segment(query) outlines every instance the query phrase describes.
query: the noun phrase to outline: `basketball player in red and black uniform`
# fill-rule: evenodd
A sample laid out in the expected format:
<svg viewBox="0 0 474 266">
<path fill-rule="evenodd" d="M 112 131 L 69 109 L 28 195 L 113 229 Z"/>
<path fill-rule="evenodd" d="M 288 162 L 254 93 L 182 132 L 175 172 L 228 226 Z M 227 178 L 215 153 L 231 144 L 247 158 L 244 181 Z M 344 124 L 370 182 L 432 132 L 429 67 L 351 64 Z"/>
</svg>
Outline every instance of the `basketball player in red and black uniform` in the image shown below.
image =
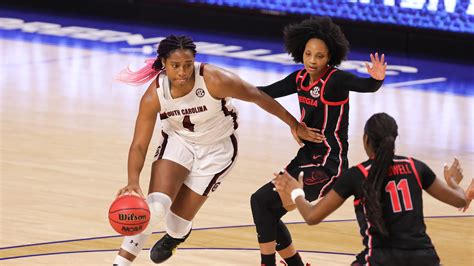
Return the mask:
<svg viewBox="0 0 474 266">
<path fill-rule="evenodd" d="M 304 64 L 304 68 L 292 73 L 282 80 L 268 86 L 258 88 L 275 98 L 297 93 L 300 105 L 301 121 L 311 128 L 319 129 L 326 139 L 321 143 L 313 143 L 305 141 L 303 146 L 286 168 L 289 174 L 296 178 L 300 171 L 304 171 L 304 178 L 306 198 L 312 201 L 324 195 L 332 186 L 337 178 L 348 166 L 347 152 L 348 148 L 349 91 L 366 93 L 378 91 L 385 77 L 386 64 L 383 55 L 379 58 L 378 54 L 370 55 L 372 66 L 366 65 L 370 78 L 362 78 L 336 68 L 347 55 L 349 43 L 338 26 L 327 17 L 306 19 L 298 24 L 287 26 L 284 30 L 284 37 L 286 49 L 296 62 Z M 276 250 L 289 266 L 304 264 L 292 244 L 290 233 L 280 218 L 295 207 L 291 200 L 273 191 L 273 184 L 267 183 L 255 192 L 251 197 L 251 204 L 254 221 L 258 235 L 258 240 L 260 247 L 262 265 L 271 266 L 275 265 L 275 252 Z"/>
<path fill-rule="evenodd" d="M 356 258 L 352 266 L 370 265 L 374 266 L 379 265 L 389 266 L 394 265 L 424 265 L 429 266 L 440 265 L 440 260 L 426 231 L 423 215 L 423 208 L 422 191 L 424 190 L 437 199 L 450 205 L 460 208 L 466 207 L 467 201 L 463 190 L 458 184 L 463 179 L 462 170 L 459 162 L 456 158 L 450 167 L 445 166 L 444 173 L 446 183 L 441 181 L 425 163 L 409 157 L 394 155 L 395 141 L 398 134 L 398 127 L 395 120 L 385 113 L 379 113 L 372 116 L 366 123 L 364 131 L 364 147 L 369 159 L 345 171 L 328 194 L 315 205 L 312 205 L 302 197 L 306 193 L 300 188 L 304 185 L 301 177 L 299 183 L 285 173 L 277 176 L 274 182 L 276 188 L 279 192 L 289 195 L 308 224 L 317 224 L 342 205 L 347 198 L 354 195 L 354 208 L 365 248 Z"/>
</svg>

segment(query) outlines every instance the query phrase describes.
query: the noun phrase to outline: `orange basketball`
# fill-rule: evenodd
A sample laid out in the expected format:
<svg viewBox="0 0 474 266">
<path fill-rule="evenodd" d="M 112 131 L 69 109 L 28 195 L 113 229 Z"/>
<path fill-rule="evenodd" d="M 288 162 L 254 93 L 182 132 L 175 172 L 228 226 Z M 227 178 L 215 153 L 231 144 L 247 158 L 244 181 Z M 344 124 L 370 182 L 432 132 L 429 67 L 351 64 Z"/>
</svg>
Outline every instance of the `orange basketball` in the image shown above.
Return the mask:
<svg viewBox="0 0 474 266">
<path fill-rule="evenodd" d="M 111 205 L 109 211 L 109 221 L 114 230 L 120 234 L 129 236 L 141 233 L 145 229 L 149 222 L 150 218 L 150 212 L 147 204 L 145 200 L 138 196 L 132 195 L 124 195 L 115 199 L 115 200 Z"/>
</svg>

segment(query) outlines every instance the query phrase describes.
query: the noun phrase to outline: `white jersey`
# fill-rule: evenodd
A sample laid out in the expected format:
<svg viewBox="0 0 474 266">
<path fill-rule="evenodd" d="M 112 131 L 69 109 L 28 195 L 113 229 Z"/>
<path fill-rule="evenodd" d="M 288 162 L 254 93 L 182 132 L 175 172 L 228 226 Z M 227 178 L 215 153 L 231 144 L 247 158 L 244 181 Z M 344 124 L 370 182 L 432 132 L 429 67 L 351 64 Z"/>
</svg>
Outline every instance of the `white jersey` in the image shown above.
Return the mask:
<svg viewBox="0 0 474 266">
<path fill-rule="evenodd" d="M 195 83 L 191 91 L 187 94 L 174 100 L 171 96 L 170 83 L 165 71 L 161 72 L 158 77 L 158 84 L 157 92 L 161 108 L 160 113 L 160 118 L 162 121 L 162 130 L 169 135 L 176 135 L 188 142 L 198 144 L 211 144 L 219 141 L 232 135 L 237 127 L 237 112 L 235 108 L 231 103 L 231 98 L 220 99 L 216 99 L 211 96 L 207 88 L 203 77 L 203 73 L 205 64 L 196 62 L 194 67 Z"/>
</svg>

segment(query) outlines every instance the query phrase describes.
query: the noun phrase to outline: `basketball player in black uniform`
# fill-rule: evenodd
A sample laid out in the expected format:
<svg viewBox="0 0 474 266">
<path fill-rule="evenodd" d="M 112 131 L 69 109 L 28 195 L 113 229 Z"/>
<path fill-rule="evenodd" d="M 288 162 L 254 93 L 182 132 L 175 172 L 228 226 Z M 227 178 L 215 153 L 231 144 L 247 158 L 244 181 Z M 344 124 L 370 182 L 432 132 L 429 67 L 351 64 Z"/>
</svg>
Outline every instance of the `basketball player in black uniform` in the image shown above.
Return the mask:
<svg viewBox="0 0 474 266">
<path fill-rule="evenodd" d="M 339 27 L 327 17 L 307 19 L 298 24 L 287 26 L 284 30 L 284 38 L 286 49 L 296 62 L 304 64 L 304 68 L 292 73 L 282 80 L 268 86 L 259 88 L 272 97 L 276 98 L 297 93 L 301 112 L 301 121 L 309 127 L 318 129 L 325 137 L 325 141 L 318 143 L 304 142 L 304 146 L 300 148 L 296 156 L 286 168 L 289 174 L 296 178 L 300 171 L 304 171 L 304 178 L 306 198 L 312 201 L 324 195 L 332 186 L 337 178 L 348 166 L 347 154 L 348 150 L 349 91 L 367 93 L 376 91 L 380 88 L 385 77 L 386 64 L 383 53 L 380 58 L 377 53 L 370 55 L 372 65 L 366 64 L 367 71 L 371 78 L 362 78 L 336 68 L 347 55 L 349 44 Z M 254 222 L 256 226 L 260 248 L 262 265 L 269 266 L 274 266 L 276 249 L 288 265 L 303 265 L 302 261 L 292 244 L 290 233 L 280 218 L 295 207 L 290 199 L 278 194 L 273 191 L 273 184 L 267 183 L 255 192 L 251 197 L 251 204 Z"/>
<path fill-rule="evenodd" d="M 301 189 L 303 181 L 301 177 L 300 183 L 285 173 L 277 176 L 274 182 L 276 189 L 281 193 L 286 193 L 294 200 L 300 213 L 308 224 L 317 224 L 343 204 L 348 197 L 354 195 L 354 205 L 357 219 L 365 248 L 351 265 L 356 266 L 362 265 L 383 266 L 400 265 L 423 265 L 428 266 L 440 264 L 440 260 L 426 231 L 423 215 L 422 191 L 426 190 L 429 194 L 439 200 L 455 207 L 462 208 L 466 206 L 467 202 L 463 189 L 457 184 L 463 179 L 462 170 L 459 162 L 456 158 L 450 167 L 445 166 L 444 171 L 445 183 L 438 179 L 430 168 L 424 163 L 410 157 L 394 155 L 395 141 L 398 134 L 398 127 L 395 120 L 384 112 L 373 115 L 367 122 L 364 131 L 364 147 L 369 159 L 351 168 L 343 173 L 329 193 L 315 205 L 312 205 L 302 197 L 306 193 Z"/>
</svg>

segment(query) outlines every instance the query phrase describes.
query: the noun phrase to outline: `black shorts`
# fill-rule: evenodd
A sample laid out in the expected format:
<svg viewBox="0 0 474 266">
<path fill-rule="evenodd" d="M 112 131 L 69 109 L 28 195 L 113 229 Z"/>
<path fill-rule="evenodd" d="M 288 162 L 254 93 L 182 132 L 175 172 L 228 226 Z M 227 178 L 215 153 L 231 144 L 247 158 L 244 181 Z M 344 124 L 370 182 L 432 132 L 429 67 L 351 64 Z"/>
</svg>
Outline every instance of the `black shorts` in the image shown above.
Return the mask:
<svg viewBox="0 0 474 266">
<path fill-rule="evenodd" d="M 300 172 L 303 171 L 303 180 L 304 184 L 303 189 L 305 193 L 305 196 L 308 201 L 313 201 L 324 195 L 331 189 L 335 182 L 337 178 L 332 178 L 323 167 L 317 166 L 308 166 L 300 165 L 296 160 L 292 160 L 286 168 L 287 172 L 296 179 L 297 179 Z"/>
<path fill-rule="evenodd" d="M 418 249 L 414 249 L 410 250 L 408 249 L 378 248 L 374 248 L 371 255 L 367 257 L 368 261 L 371 266 L 417 266 L 421 265 L 426 266 L 439 266 L 440 262 L 439 258 L 434 248 Z M 350 265 L 355 266 L 361 266 L 366 264 L 366 258 L 368 251 L 367 249 L 357 255 L 356 260 Z"/>
<path fill-rule="evenodd" d="M 321 152 L 309 145 L 306 145 L 299 149 L 295 158 L 290 162 L 286 168 L 289 174 L 296 178 L 297 178 L 300 172 L 304 172 L 304 189 L 307 200 L 311 201 L 315 200 L 329 192 L 342 171 L 348 169 L 348 161 L 346 156 L 330 155 L 324 160 L 324 155 L 318 154 Z M 324 163 L 324 167 L 320 165 Z"/>
</svg>

